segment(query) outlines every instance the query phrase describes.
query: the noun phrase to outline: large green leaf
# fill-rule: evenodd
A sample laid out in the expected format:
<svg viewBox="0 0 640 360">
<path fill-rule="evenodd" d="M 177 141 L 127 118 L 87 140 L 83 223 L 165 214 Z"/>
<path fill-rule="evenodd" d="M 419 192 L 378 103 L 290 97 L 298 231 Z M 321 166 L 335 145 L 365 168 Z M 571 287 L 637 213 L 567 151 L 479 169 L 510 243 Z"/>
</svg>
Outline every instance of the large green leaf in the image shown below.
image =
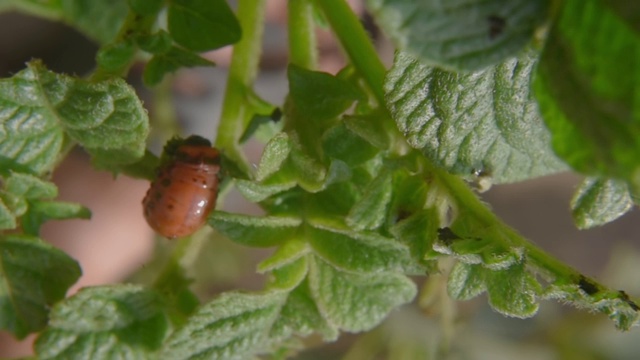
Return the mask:
<svg viewBox="0 0 640 360">
<path fill-rule="evenodd" d="M 269 332 L 279 315 L 281 309 L 286 300 L 286 292 L 272 292 L 264 294 L 227 293 L 200 308 L 189 320 L 185 326 L 172 334 L 163 347 L 160 358 L 176 360 L 185 359 L 244 359 L 248 358 L 264 349 L 269 343 Z"/>
<path fill-rule="evenodd" d="M 401 273 L 386 272 L 374 274 L 352 274 L 343 272 L 317 258 L 312 263 L 309 276 L 309 281 L 312 294 L 323 317 L 331 324 L 346 331 L 354 332 L 365 331 L 379 324 L 388 314 L 393 309 L 412 300 L 417 292 L 415 284 Z"/>
<path fill-rule="evenodd" d="M 39 359 L 152 359 L 166 338 L 169 328 L 169 322 L 162 309 L 162 299 L 155 293 L 135 285 L 115 285 L 111 286 L 85 288 L 72 297 L 56 305 L 52 310 L 48 328 L 42 332 L 35 344 L 35 349 Z"/>
<path fill-rule="evenodd" d="M 67 76 L 56 74 L 45 69 L 39 61 L 28 63 L 28 67 L 11 78 L 0 80 L 0 158 L 4 159 L 10 167 L 38 174 L 43 174 L 51 171 L 57 162 L 59 156 L 63 149 L 67 136 L 81 144 L 93 157 L 94 162 L 99 166 L 111 168 L 120 164 L 132 163 L 144 155 L 145 142 L 148 131 L 148 117 L 134 90 L 121 79 L 114 79 L 96 83 L 92 83 Z"/>
<path fill-rule="evenodd" d="M 12 332 L 17 338 L 24 338 L 28 333 L 40 330 L 47 323 L 49 308 L 64 297 L 68 289 L 82 275 L 78 263 L 63 252 L 46 243 L 38 238 L 20 235 L 6 235 L 0 237 L 0 328 Z"/>
<path fill-rule="evenodd" d="M 421 150 L 431 160 L 450 171 L 469 178 L 475 173 L 482 173 L 492 178 L 495 183 L 515 182 L 552 173 L 564 169 L 565 165 L 557 159 L 550 147 L 550 136 L 538 112 L 530 87 L 531 76 L 536 62 L 536 54 L 528 50 L 518 58 L 509 60 L 492 68 L 470 74 L 458 74 L 428 67 L 415 58 L 405 53 L 398 53 L 385 82 L 386 101 L 394 119 L 413 147 Z"/>
<path fill-rule="evenodd" d="M 530 42 L 538 25 L 545 20 L 548 10 L 548 0 L 476 0 L 454 1 L 430 0 L 368 0 L 367 4 L 374 17 L 385 32 L 394 41 L 398 48 L 417 56 L 427 63 L 447 69 L 473 71 L 495 64 L 516 54 Z"/>
<path fill-rule="evenodd" d="M 640 36 L 602 0 L 568 0 L 563 2 L 557 21 L 551 29 L 540 62 L 534 87 L 542 114 L 553 136 L 553 146 L 558 155 L 576 170 L 592 175 L 622 179 L 637 183 L 640 169 L 640 72 Z"/>
</svg>

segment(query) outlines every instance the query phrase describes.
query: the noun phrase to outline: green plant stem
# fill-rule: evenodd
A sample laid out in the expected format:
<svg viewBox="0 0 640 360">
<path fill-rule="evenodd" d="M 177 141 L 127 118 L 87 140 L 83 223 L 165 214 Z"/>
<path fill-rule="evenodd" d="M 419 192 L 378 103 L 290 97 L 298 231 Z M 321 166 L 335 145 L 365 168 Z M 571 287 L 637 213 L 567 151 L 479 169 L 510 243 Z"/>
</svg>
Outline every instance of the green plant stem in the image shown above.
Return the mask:
<svg viewBox="0 0 640 360">
<path fill-rule="evenodd" d="M 251 107 L 247 98 L 251 93 L 251 87 L 256 77 L 261 51 L 261 44 L 264 22 L 266 0 L 239 0 L 237 15 L 243 32 L 241 41 L 234 46 L 233 52 L 221 115 L 220 122 L 215 143 L 230 158 L 237 162 L 242 169 L 248 172 L 250 167 L 239 146 L 239 140 L 252 116 Z"/>
<path fill-rule="evenodd" d="M 386 72 L 386 68 L 381 61 L 368 35 L 361 24 L 358 18 L 344 0 L 321 0 L 316 2 L 322 10 L 333 30 L 354 66 L 369 86 L 380 105 L 384 105 L 384 100 L 383 83 Z"/>
<path fill-rule="evenodd" d="M 313 9 L 309 0 L 288 0 L 288 26 L 290 63 L 309 69 L 313 69 L 317 68 L 317 44 L 312 10 Z"/>
</svg>

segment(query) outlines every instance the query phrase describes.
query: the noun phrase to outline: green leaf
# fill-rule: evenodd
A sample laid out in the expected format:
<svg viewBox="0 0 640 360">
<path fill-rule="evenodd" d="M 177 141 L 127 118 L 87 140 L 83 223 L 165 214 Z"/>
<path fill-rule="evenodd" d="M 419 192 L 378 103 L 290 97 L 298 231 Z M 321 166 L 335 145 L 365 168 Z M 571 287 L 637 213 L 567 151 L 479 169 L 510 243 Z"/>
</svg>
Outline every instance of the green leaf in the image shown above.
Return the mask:
<svg viewBox="0 0 640 360">
<path fill-rule="evenodd" d="M 425 256 L 427 252 L 431 250 L 434 242 L 437 237 L 437 231 L 439 224 L 438 218 L 436 210 L 431 208 L 418 211 L 407 218 L 399 221 L 390 228 L 390 233 L 400 242 L 409 246 L 413 258 L 420 263 L 425 264 Z"/>
<path fill-rule="evenodd" d="M 608 0 L 603 4 L 610 8 L 617 16 L 621 17 L 623 21 L 626 21 L 627 25 L 633 28 L 636 32 L 640 33 L 640 3 L 636 2 L 632 2 L 625 0 Z"/>
<path fill-rule="evenodd" d="M 128 0 L 129 6 L 137 13 L 143 15 L 153 15 L 158 13 L 162 8 L 164 6 L 165 0 Z"/>
<path fill-rule="evenodd" d="M 379 150 L 373 146 L 367 141 L 347 128 L 345 123 L 341 122 L 324 133 L 322 139 L 322 145 L 325 156 L 332 158 L 339 159 L 352 167 L 359 165 L 369 160 L 378 154 Z M 375 123 L 375 120 L 370 121 Z"/>
<path fill-rule="evenodd" d="M 0 328 L 11 332 L 18 338 L 24 338 L 28 333 L 40 330 L 46 324 L 50 306 L 63 298 L 69 287 L 77 281 L 81 274 L 81 270 L 77 262 L 60 250 L 46 243 L 38 238 L 21 235 L 2 235 L 0 239 Z"/>
<path fill-rule="evenodd" d="M 587 178 L 582 183 L 576 192 L 571 202 L 572 214 L 577 227 L 581 229 L 586 229 L 602 225 L 612 221 L 623 215 L 632 209 L 633 204 L 628 185 L 622 181 L 610 179 Z"/>
<path fill-rule="evenodd" d="M 292 100 L 301 116 L 316 120 L 324 120 L 333 118 L 344 112 L 352 105 L 354 101 L 363 99 L 364 97 L 357 87 L 347 80 L 322 72 L 318 72 L 309 70 L 290 64 L 287 73 L 290 89 L 290 93 Z"/>
<path fill-rule="evenodd" d="M 602 1 L 567 0 L 563 2 L 557 21 L 551 29 L 539 65 L 534 87 L 542 115 L 553 136 L 553 146 L 557 154 L 576 170 L 591 175 L 629 180 L 633 180 L 640 170 L 640 107 L 638 100 L 640 96 L 640 78 L 634 75 L 640 71 L 640 37 Z"/>
<path fill-rule="evenodd" d="M 328 174 L 327 169 L 316 159 L 304 152 L 300 145 L 297 141 L 292 143 L 292 147 L 287 165 L 295 176 L 298 185 L 308 192 L 317 192 L 324 189 Z"/>
<path fill-rule="evenodd" d="M 411 268 L 412 264 L 409 249 L 405 246 L 396 242 L 392 239 L 386 238 L 374 233 L 366 233 L 340 229 L 329 225 L 316 223 L 305 228 L 305 237 L 317 255 L 340 270 L 353 272 L 368 273 L 393 270 L 402 271 Z"/>
<path fill-rule="evenodd" d="M 335 341 L 339 335 L 339 331 L 336 327 L 329 324 L 327 322 L 320 313 L 314 300 L 309 292 L 308 286 L 305 282 L 290 293 L 284 306 L 282 307 L 280 315 L 272 327 L 270 336 L 273 341 L 281 341 L 290 338 L 293 334 L 304 337 L 310 335 L 315 332 L 322 334 L 324 341 Z"/>
<path fill-rule="evenodd" d="M 273 255 L 261 262 L 258 266 L 258 271 L 262 273 L 276 269 L 296 261 L 305 255 L 309 253 L 309 247 L 306 241 L 300 238 L 293 237 L 285 242 L 277 248 Z"/>
<path fill-rule="evenodd" d="M 241 36 L 241 28 L 234 14 L 225 0 L 169 0 L 168 17 L 168 28 L 174 40 L 179 44 L 190 50 L 201 52 L 216 49 L 239 41 Z"/>
<path fill-rule="evenodd" d="M 280 169 L 285 161 L 288 157 L 291 150 L 291 145 L 287 133 L 281 132 L 272 138 L 266 146 L 263 152 L 256 175 L 256 181 L 262 181 Z"/>
<path fill-rule="evenodd" d="M 486 291 L 485 276 L 486 269 L 479 265 L 468 264 L 463 262 L 457 262 L 451 271 L 448 278 L 447 289 L 448 293 L 453 299 L 462 301 L 469 300 L 477 296 Z"/>
<path fill-rule="evenodd" d="M 279 292 L 260 294 L 225 293 L 213 301 L 203 306 L 193 315 L 185 326 L 173 333 L 165 343 L 160 355 L 160 359 L 246 359 L 264 349 L 267 344 L 269 331 L 278 317 L 281 308 L 286 300 L 286 293 Z"/>
<path fill-rule="evenodd" d="M 59 220 L 79 218 L 82 219 L 91 219 L 91 211 L 87 208 L 79 204 L 75 203 L 52 201 L 41 201 L 37 200 L 29 203 L 29 209 L 22 219 L 22 227 L 24 232 L 28 234 L 35 235 L 39 234 L 41 225 L 47 221 L 52 219 Z"/>
<path fill-rule="evenodd" d="M 305 279 L 308 269 L 308 262 L 307 257 L 301 257 L 292 262 L 273 270 L 272 274 L 272 278 L 268 286 L 271 289 L 276 289 L 290 291 L 296 287 Z"/>
<path fill-rule="evenodd" d="M 114 39 L 123 24 L 128 12 L 127 0 L 60 0 L 62 6 L 64 19 L 74 27 L 93 39 L 101 43 L 107 43 Z"/>
<path fill-rule="evenodd" d="M 1 195 L 0 197 L 0 229 L 13 229 L 17 227 L 17 223 L 15 215 L 13 213 L 5 203 L 5 201 Z"/>
<path fill-rule="evenodd" d="M 125 75 L 120 73 L 127 69 L 129 65 L 134 59 L 137 49 L 133 41 L 126 39 L 128 40 L 123 40 L 103 46 L 98 52 L 96 59 L 97 63 L 102 69 L 107 71 L 116 75 Z"/>
<path fill-rule="evenodd" d="M 345 220 L 348 225 L 355 230 L 372 230 L 381 226 L 386 218 L 392 195 L 392 176 L 390 172 L 383 170 L 364 190 L 363 196 L 354 206 Z"/>
<path fill-rule="evenodd" d="M 263 184 L 245 180 L 236 180 L 236 187 L 241 194 L 251 202 L 260 202 L 273 195 L 283 192 L 296 186 L 296 181 L 292 180 L 281 183 L 276 182 L 272 184 L 264 183 Z"/>
<path fill-rule="evenodd" d="M 114 79 L 96 83 L 92 83 L 66 76 L 55 74 L 45 69 L 40 62 L 35 61 L 28 64 L 28 68 L 8 79 L 0 80 L 0 107 L 4 110 L 0 115 L 0 157 L 11 159 L 17 167 L 24 167 L 37 175 L 50 172 L 56 165 L 67 136 L 81 144 L 94 158 L 94 163 L 104 168 L 132 162 L 143 156 L 148 128 L 147 114 L 134 90 L 121 79 Z"/>
<path fill-rule="evenodd" d="M 489 301 L 489 303 L 493 309 L 507 316 L 522 318 L 528 318 L 533 316 L 537 311 L 539 306 L 535 296 L 541 292 L 541 286 L 530 273 L 526 271 L 525 264 L 522 262 L 503 270 L 485 272 L 485 278 Z"/>
<path fill-rule="evenodd" d="M 114 285 L 110 286 L 92 287 L 81 289 L 77 294 L 55 306 L 52 310 L 48 328 L 43 331 L 35 343 L 35 349 L 39 359 L 69 359 L 73 358 L 102 359 L 143 359 L 152 358 L 154 353 L 160 348 L 169 330 L 169 323 L 162 309 L 162 299 L 155 293 L 136 285 Z"/>
<path fill-rule="evenodd" d="M 55 198 L 58 194 L 58 190 L 55 184 L 41 179 L 32 175 L 15 172 L 11 172 L 4 180 L 4 191 L 27 199 L 50 199 Z"/>
<path fill-rule="evenodd" d="M 302 222 L 300 218 L 271 216 L 267 217 L 259 217 L 228 213 L 220 211 L 216 211 L 213 215 L 209 217 L 209 224 L 220 232 L 224 234 L 234 241 L 250 246 L 261 247 L 267 247 L 276 245 L 285 241 L 290 238 L 294 237 L 298 229 Z"/>
<path fill-rule="evenodd" d="M 367 0 L 368 8 L 383 30 L 395 43 L 399 49 L 414 54 L 429 64 L 455 71 L 475 71 L 500 62 L 516 54 L 532 40 L 536 28 L 546 20 L 549 5 L 547 0 L 491 0 L 451 1 L 429 0 L 418 1 L 408 0 Z"/>
<path fill-rule="evenodd" d="M 215 66 L 214 63 L 190 51 L 177 47 L 172 47 L 170 50 L 154 55 L 145 67 L 143 74 L 143 80 L 147 86 L 154 86 L 160 83 L 166 74 L 172 73 L 182 68 L 186 68 L 202 66 Z"/>
<path fill-rule="evenodd" d="M 139 34 L 135 39 L 138 46 L 143 50 L 152 54 L 161 54 L 167 52 L 173 48 L 173 41 L 170 35 L 165 30 L 161 30 L 157 32 L 152 34 Z"/>
<path fill-rule="evenodd" d="M 402 274 L 385 272 L 373 274 L 352 274 L 343 272 L 317 258 L 311 264 L 309 276 L 309 282 L 312 294 L 323 317 L 331 324 L 345 331 L 354 332 L 366 331 L 379 324 L 393 309 L 412 300 L 417 292 L 415 284 Z"/>
<path fill-rule="evenodd" d="M 553 173 L 565 169 L 565 165 L 556 158 L 549 144 L 550 136 L 538 113 L 535 101 L 529 87 L 536 60 L 534 52 L 527 51 L 520 58 L 508 60 L 492 68 L 470 74 L 456 74 L 428 67 L 406 53 L 398 53 L 385 83 L 386 101 L 394 119 L 412 147 L 419 149 L 431 160 L 451 172 L 470 178 L 474 173 L 483 172 L 492 178 L 494 183 L 509 183 Z"/>
<path fill-rule="evenodd" d="M 385 150 L 389 149 L 391 141 L 388 130 L 384 128 L 385 121 L 381 121 L 381 114 L 370 114 L 372 115 L 349 116 L 345 116 L 343 120 L 344 123 L 349 130 L 367 141 L 372 145 L 380 149 Z"/>
<path fill-rule="evenodd" d="M 61 19 L 63 11 L 61 2 L 58 0 L 51 1 L 31 0 L 0 0 L 0 12 L 12 11 L 16 10 L 37 16 L 50 19 Z"/>
</svg>

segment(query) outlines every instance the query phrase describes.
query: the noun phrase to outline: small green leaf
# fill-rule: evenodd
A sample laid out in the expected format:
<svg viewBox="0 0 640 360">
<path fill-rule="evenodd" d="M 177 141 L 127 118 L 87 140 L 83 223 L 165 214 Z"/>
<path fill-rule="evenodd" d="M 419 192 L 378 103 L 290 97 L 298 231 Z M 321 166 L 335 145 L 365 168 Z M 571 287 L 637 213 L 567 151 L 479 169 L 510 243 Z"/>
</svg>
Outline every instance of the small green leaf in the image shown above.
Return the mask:
<svg viewBox="0 0 640 360">
<path fill-rule="evenodd" d="M 293 238 L 288 240 L 278 247 L 274 254 L 261 262 L 258 266 L 258 271 L 262 273 L 273 270 L 280 267 L 291 263 L 297 260 L 303 256 L 309 253 L 309 247 L 306 241 L 299 238 Z"/>
<path fill-rule="evenodd" d="M 390 233 L 400 242 L 409 246 L 413 258 L 420 263 L 425 264 L 426 262 L 424 258 L 427 252 L 432 249 L 433 244 L 437 236 L 437 231 L 439 224 L 437 213 L 435 209 L 423 209 L 413 214 L 407 218 L 399 221 L 390 228 Z"/>
<path fill-rule="evenodd" d="M 290 291 L 299 285 L 306 277 L 308 269 L 308 264 L 307 257 L 301 257 L 292 262 L 273 270 L 271 276 L 273 277 L 268 286 L 271 289 L 277 289 Z"/>
<path fill-rule="evenodd" d="M 479 265 L 468 264 L 458 261 L 454 266 L 449 275 L 447 286 L 448 293 L 453 299 L 462 301 L 469 300 L 477 296 L 486 291 L 485 276 L 486 269 Z"/>
<path fill-rule="evenodd" d="M 280 183 L 276 182 L 272 184 L 269 183 L 265 184 L 258 183 L 246 180 L 236 180 L 236 187 L 241 194 L 251 202 L 260 202 L 274 195 L 290 189 L 296 186 L 296 180 L 291 180 L 287 182 Z"/>
<path fill-rule="evenodd" d="M 22 219 L 22 227 L 24 232 L 28 234 L 35 235 L 39 235 L 41 225 L 47 221 L 52 219 L 59 220 L 79 218 L 82 219 L 91 219 L 91 211 L 82 205 L 75 203 L 52 201 L 42 201 L 36 200 L 29 203 L 29 209 Z"/>
<path fill-rule="evenodd" d="M 548 0 L 525 0 L 451 1 L 429 0 L 418 1 L 408 0 L 367 0 L 368 8 L 383 30 L 395 43 L 398 48 L 418 56 L 425 61 L 433 65 L 455 71 L 475 71 L 500 62 L 516 54 L 530 42 L 538 26 L 546 20 L 549 4 Z"/>
<path fill-rule="evenodd" d="M 587 178 L 582 183 L 576 192 L 571 202 L 572 214 L 577 227 L 581 229 L 586 229 L 602 225 L 612 221 L 623 215 L 632 209 L 633 203 L 628 186 L 625 182 L 612 179 Z"/>
<path fill-rule="evenodd" d="M 81 274 L 81 270 L 77 262 L 63 252 L 39 239 L 34 237 L 19 235 L 5 235 L 0 237 L 0 328 L 11 332 L 18 338 L 24 338 L 28 333 L 40 330 L 47 323 L 49 307 L 64 297 L 69 287 L 77 281 Z"/>
<path fill-rule="evenodd" d="M 58 194 L 58 190 L 55 184 L 41 179 L 32 175 L 15 172 L 11 172 L 9 176 L 4 179 L 4 190 L 7 192 L 17 196 L 23 197 L 26 199 L 54 199 Z"/>
<path fill-rule="evenodd" d="M 82 0 L 60 0 L 62 6 L 64 20 L 94 40 L 104 44 L 113 40 L 123 24 L 128 12 L 127 0 L 92 1 Z"/>
<path fill-rule="evenodd" d="M 210 225 L 236 242 L 250 246 L 263 247 L 273 246 L 283 242 L 294 236 L 302 222 L 300 218 L 271 216 L 267 217 L 259 217 L 228 213 L 220 211 L 216 211 L 209 219 Z"/>
<path fill-rule="evenodd" d="M 173 40 L 169 34 L 165 30 L 161 30 L 157 32 L 152 34 L 140 34 L 135 38 L 136 42 L 141 49 L 152 54 L 162 54 L 167 52 L 173 48 Z"/>
<path fill-rule="evenodd" d="M 419 149 L 430 159 L 451 172 L 470 178 L 472 174 L 481 171 L 491 177 L 494 183 L 514 182 L 553 173 L 565 169 L 565 165 L 554 155 L 550 145 L 550 136 L 538 112 L 530 87 L 531 76 L 536 62 L 536 54 L 528 50 L 520 58 L 508 60 L 492 68 L 470 74 L 458 74 L 427 67 L 406 53 L 398 53 L 385 82 L 386 102 L 394 119 L 412 147 Z"/>
<path fill-rule="evenodd" d="M 522 318 L 528 318 L 533 316 L 537 312 L 539 304 L 536 299 L 537 294 L 541 293 L 541 286 L 535 279 L 526 269 L 524 263 L 519 263 L 503 270 L 493 271 L 489 270 L 485 272 L 485 280 L 489 299 L 489 303 L 493 309 L 507 316 Z"/>
<path fill-rule="evenodd" d="M 165 0 L 128 0 L 129 6 L 137 13 L 143 15 L 153 15 L 158 13 L 162 8 L 164 6 Z"/>
<path fill-rule="evenodd" d="M 262 294 L 225 293 L 216 299 L 200 308 L 189 320 L 185 326 L 172 334 L 170 338 L 166 341 L 160 354 L 160 358 L 177 360 L 184 359 L 244 359 L 249 358 L 265 348 L 269 340 L 268 335 L 270 330 L 277 318 L 281 308 L 286 300 L 286 292 L 271 292 Z"/>
<path fill-rule="evenodd" d="M 166 74 L 172 73 L 182 68 L 186 68 L 202 66 L 215 66 L 214 63 L 190 51 L 177 47 L 172 47 L 170 50 L 154 55 L 145 67 L 143 74 L 143 80 L 147 86 L 154 86 L 160 83 Z"/>
<path fill-rule="evenodd" d="M 96 59 L 97 63 L 102 69 L 107 71 L 116 75 L 125 75 L 119 73 L 126 69 L 133 60 L 137 49 L 133 41 L 128 39 L 119 41 L 103 46 L 98 52 Z"/>
<path fill-rule="evenodd" d="M 345 220 L 349 226 L 355 230 L 372 230 L 381 226 L 386 218 L 389 205 L 392 195 L 392 174 L 388 171 L 382 171 L 364 190 L 363 196 L 354 206 Z"/>
<path fill-rule="evenodd" d="M 537 71 L 534 86 L 540 109 L 546 123 L 553 136 L 552 143 L 557 154 L 576 170 L 594 176 L 616 178 L 633 182 L 640 170 L 640 108 L 638 100 L 640 96 L 640 82 L 637 74 L 640 68 L 640 37 L 615 13 L 607 5 L 607 1 L 595 0 L 591 1 L 567 0 L 562 3 L 557 21 L 551 29 Z"/>
<path fill-rule="evenodd" d="M 337 268 L 344 271 L 367 273 L 393 270 L 402 271 L 412 266 L 409 249 L 405 246 L 396 242 L 392 239 L 386 238 L 374 233 L 364 233 L 338 229 L 327 225 L 315 223 L 313 227 L 306 227 L 305 236 L 317 255 Z"/>
<path fill-rule="evenodd" d="M 352 167 L 359 165 L 369 160 L 378 154 L 379 150 L 371 145 L 369 142 L 347 128 L 343 122 L 341 122 L 324 133 L 322 139 L 322 144 L 325 156 L 333 158 L 339 159 Z"/>
<path fill-rule="evenodd" d="M 371 274 L 356 274 L 346 273 L 339 270 L 319 259 L 315 259 L 311 264 L 309 276 L 309 282 L 312 294 L 323 317 L 331 324 L 345 331 L 354 332 L 366 331 L 379 324 L 393 309 L 412 300 L 415 296 L 417 291 L 414 283 L 402 274 L 386 272 Z"/>
<path fill-rule="evenodd" d="M 201 52 L 216 49 L 239 41 L 241 36 L 241 28 L 234 14 L 225 0 L 169 0 L 168 17 L 168 28 L 174 40 L 179 44 L 190 50 Z"/>
<path fill-rule="evenodd" d="M 385 150 L 389 149 L 391 140 L 390 139 L 388 131 L 384 128 L 385 121 L 381 121 L 381 114 L 374 114 L 372 115 L 345 116 L 343 121 L 347 128 L 351 131 L 367 141 L 372 145 L 380 149 Z"/>
<path fill-rule="evenodd" d="M 35 344 L 35 349 L 39 359 L 69 359 L 73 358 L 108 359 L 123 358 L 134 359 L 143 359 L 152 358 L 153 354 L 160 348 L 169 330 L 169 324 L 166 316 L 162 310 L 162 299 L 155 293 L 136 285 L 113 285 L 111 286 L 91 287 L 80 290 L 77 294 L 55 306 L 52 310 L 48 328 L 42 332 Z"/>
<path fill-rule="evenodd" d="M 292 168 L 291 171 L 295 174 L 298 185 L 308 192 L 317 192 L 324 189 L 327 176 L 327 169 L 317 160 L 307 154 L 301 149 L 300 144 L 293 143 L 288 162 L 288 166 Z"/>
<path fill-rule="evenodd" d="M 0 195 L 0 229 L 13 229 L 17 227 L 17 223 L 15 215 L 13 213 L 7 206 L 4 202 L 4 199 Z"/>
<path fill-rule="evenodd" d="M 317 72 L 309 70 L 290 64 L 287 71 L 290 89 L 290 94 L 299 114 L 310 119 L 321 120 L 331 119 L 342 113 L 353 104 L 354 101 L 363 99 L 364 97 L 357 87 L 350 82 L 341 78 L 322 72 Z"/>
<path fill-rule="evenodd" d="M 288 157 L 291 150 L 291 145 L 287 133 L 281 132 L 272 138 L 266 146 L 263 152 L 256 175 L 256 181 L 262 181 L 280 169 L 285 161 Z"/>
</svg>

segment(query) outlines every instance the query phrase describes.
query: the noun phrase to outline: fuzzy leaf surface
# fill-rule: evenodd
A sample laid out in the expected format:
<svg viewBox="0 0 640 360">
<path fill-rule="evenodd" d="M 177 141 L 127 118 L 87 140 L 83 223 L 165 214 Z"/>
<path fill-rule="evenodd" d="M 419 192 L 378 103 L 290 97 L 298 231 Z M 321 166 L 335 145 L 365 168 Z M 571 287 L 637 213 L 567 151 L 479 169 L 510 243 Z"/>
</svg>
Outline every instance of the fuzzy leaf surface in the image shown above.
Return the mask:
<svg viewBox="0 0 640 360">
<path fill-rule="evenodd" d="M 355 274 L 343 272 L 317 258 L 311 265 L 309 277 L 310 288 L 322 315 L 330 323 L 346 331 L 356 332 L 369 330 L 380 323 L 388 314 L 393 309 L 412 300 L 417 292 L 416 286 L 410 279 L 399 273 L 386 272 L 375 274 Z"/>
<path fill-rule="evenodd" d="M 268 247 L 281 243 L 293 236 L 302 222 L 300 218 L 271 216 L 269 217 L 259 217 L 228 213 L 217 211 L 209 219 L 210 225 L 233 240 L 240 243 L 252 246 Z"/>
<path fill-rule="evenodd" d="M 567 168 L 554 154 L 550 145 L 550 136 L 538 112 L 535 101 L 529 87 L 536 60 L 535 53 L 526 52 L 519 58 L 508 60 L 492 68 L 469 74 L 453 73 L 428 67 L 406 53 L 398 53 L 385 82 L 386 101 L 392 116 L 412 147 L 419 149 L 432 161 L 452 172 L 467 177 L 480 171 L 491 177 L 494 183 L 510 183 L 553 173 Z"/>
<path fill-rule="evenodd" d="M 632 209 L 633 205 L 633 201 L 630 194 L 628 185 L 622 181 L 611 179 L 586 178 L 576 192 L 571 202 L 572 214 L 577 227 L 581 229 L 586 229 L 602 225 L 612 221 L 623 215 Z"/>
<path fill-rule="evenodd" d="M 53 169 L 68 137 L 80 143 L 93 157 L 94 163 L 102 167 L 110 167 L 133 162 L 144 155 L 146 137 L 149 131 L 147 114 L 133 89 L 121 79 L 114 79 L 96 83 L 92 83 L 62 75 L 58 75 L 45 69 L 39 61 L 28 63 L 28 68 L 10 78 L 0 80 L 0 158 L 5 160 L 11 168 L 24 170 L 36 174 L 43 174 Z"/>
<path fill-rule="evenodd" d="M 452 1 L 426 0 L 421 1 L 405 0 L 367 0 L 367 6 L 385 33 L 391 38 L 399 49 L 415 55 L 431 65 L 455 71 L 475 71 L 500 62 L 511 56 L 515 55 L 530 42 L 536 29 L 545 19 L 548 9 L 548 0 L 474 0 Z"/>
<path fill-rule="evenodd" d="M 48 329 L 42 332 L 35 344 L 35 349 L 40 359 L 68 359 L 72 358 L 109 359 L 152 359 L 166 337 L 169 329 L 169 322 L 162 309 L 162 300 L 157 294 L 136 285 L 113 285 L 108 286 L 84 288 L 72 297 L 56 305 L 52 310 Z"/>
<path fill-rule="evenodd" d="M 638 185 L 637 175 L 640 169 L 640 79 L 637 75 L 640 71 L 640 36 L 604 1 L 597 0 L 593 1 L 568 0 L 562 3 L 557 21 L 550 31 L 538 68 L 534 86 L 542 115 L 553 136 L 552 143 L 557 154 L 576 170 L 589 175 L 622 179 Z"/>
<path fill-rule="evenodd" d="M 77 262 L 63 252 L 35 237 L 20 235 L 6 235 L 0 237 L 0 328 L 9 331 L 19 338 L 23 338 L 27 334 L 41 329 L 47 323 L 49 307 L 64 297 L 69 287 L 77 281 L 81 274 L 81 270 Z"/>
<path fill-rule="evenodd" d="M 261 294 L 226 293 L 202 307 L 192 316 L 184 327 L 176 331 L 165 343 L 159 358 L 176 360 L 187 359 L 244 359 L 248 358 L 264 349 L 269 343 L 269 331 L 275 322 L 286 299 L 286 293 L 280 292 Z"/>
</svg>

